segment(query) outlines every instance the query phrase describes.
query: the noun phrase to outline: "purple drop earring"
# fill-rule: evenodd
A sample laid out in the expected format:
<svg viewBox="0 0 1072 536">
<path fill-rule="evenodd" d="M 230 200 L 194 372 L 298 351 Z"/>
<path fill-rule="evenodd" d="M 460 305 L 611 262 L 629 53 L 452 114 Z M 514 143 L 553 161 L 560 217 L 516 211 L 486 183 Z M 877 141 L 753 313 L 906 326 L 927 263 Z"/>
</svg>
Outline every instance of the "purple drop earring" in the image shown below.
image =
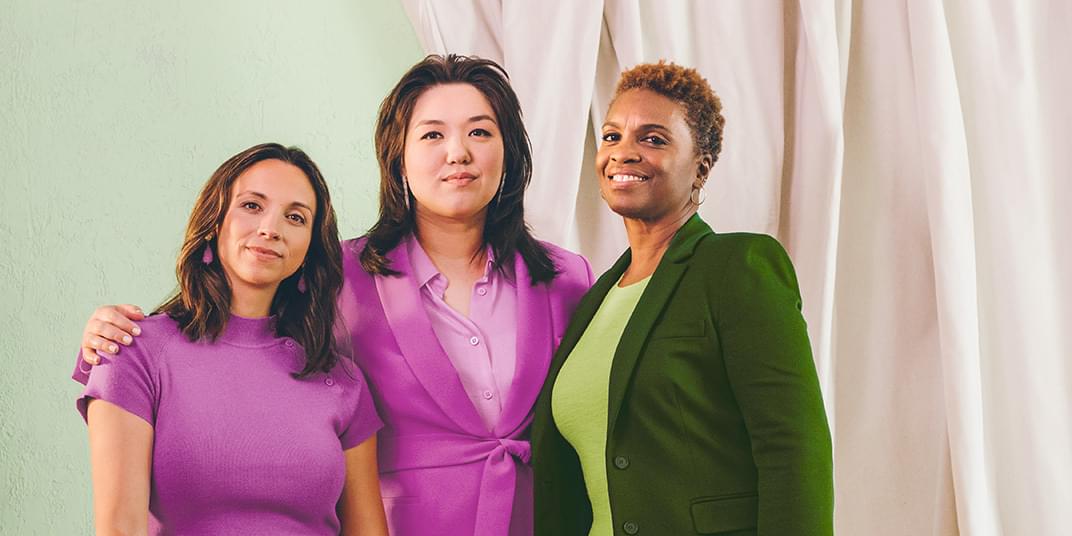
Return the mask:
<svg viewBox="0 0 1072 536">
<path fill-rule="evenodd" d="M 209 265 L 213 262 L 214 258 L 210 241 L 209 243 L 206 238 L 206 244 L 203 252 L 202 259 L 203 264 Z"/>
<path fill-rule="evenodd" d="M 306 282 L 304 276 L 304 269 L 302 269 L 302 274 L 301 274 L 297 283 L 297 288 L 298 292 L 303 294 L 307 292 L 307 287 Z"/>
</svg>

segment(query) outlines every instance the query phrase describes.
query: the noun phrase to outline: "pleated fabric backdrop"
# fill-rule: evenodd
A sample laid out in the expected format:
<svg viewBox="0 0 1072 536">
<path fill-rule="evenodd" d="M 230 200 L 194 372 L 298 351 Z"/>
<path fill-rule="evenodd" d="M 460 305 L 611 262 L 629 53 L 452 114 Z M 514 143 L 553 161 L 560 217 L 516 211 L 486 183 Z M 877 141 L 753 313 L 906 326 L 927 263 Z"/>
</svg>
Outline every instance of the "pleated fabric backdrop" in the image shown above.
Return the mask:
<svg viewBox="0 0 1072 536">
<path fill-rule="evenodd" d="M 666 59 L 699 69 L 721 96 L 727 120 L 724 151 L 712 174 L 700 213 L 718 231 L 749 231 L 773 234 L 787 247 L 797 266 L 815 355 L 835 439 L 836 523 L 840 535 L 1066 535 L 1072 530 L 1072 238 L 1072 106 L 1072 1 L 930 0 L 870 1 L 402 0 L 426 52 L 476 54 L 504 64 L 521 99 L 534 149 L 535 174 L 527 198 L 528 219 L 539 236 L 587 255 L 597 270 L 606 269 L 627 245 L 620 220 L 600 202 L 593 166 L 595 141 L 619 71 L 639 63 Z"/>
</svg>

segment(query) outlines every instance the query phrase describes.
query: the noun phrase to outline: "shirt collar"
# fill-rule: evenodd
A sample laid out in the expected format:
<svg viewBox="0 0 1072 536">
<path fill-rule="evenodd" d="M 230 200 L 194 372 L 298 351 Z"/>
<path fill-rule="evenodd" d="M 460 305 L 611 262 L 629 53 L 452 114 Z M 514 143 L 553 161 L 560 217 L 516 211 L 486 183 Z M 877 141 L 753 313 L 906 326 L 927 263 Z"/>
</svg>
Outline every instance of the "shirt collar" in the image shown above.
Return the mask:
<svg viewBox="0 0 1072 536">
<path fill-rule="evenodd" d="M 417 281 L 419 288 L 428 285 L 433 279 L 437 281 L 443 279 L 441 274 L 414 235 L 410 234 L 406 239 L 405 244 L 410 260 L 413 274 Z M 493 249 L 490 244 L 486 246 L 487 260 L 481 281 L 487 281 L 494 276 L 493 266 L 495 258 Z"/>
</svg>

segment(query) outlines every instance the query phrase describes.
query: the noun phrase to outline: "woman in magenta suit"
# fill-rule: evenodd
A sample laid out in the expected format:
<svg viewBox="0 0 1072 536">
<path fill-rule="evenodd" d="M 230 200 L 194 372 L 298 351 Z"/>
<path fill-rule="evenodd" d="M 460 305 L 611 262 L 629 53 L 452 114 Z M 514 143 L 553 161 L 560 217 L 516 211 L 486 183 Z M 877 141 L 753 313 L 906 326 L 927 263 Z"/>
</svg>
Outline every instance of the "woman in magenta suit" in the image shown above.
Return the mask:
<svg viewBox="0 0 1072 536">
<path fill-rule="evenodd" d="M 381 488 L 391 534 L 396 535 L 525 536 L 532 534 L 532 481 L 528 437 L 533 408 L 555 350 L 574 308 L 594 279 L 586 259 L 533 238 L 523 220 L 523 194 L 531 175 L 531 155 L 518 101 L 503 70 L 492 61 L 452 56 L 429 56 L 405 74 L 381 105 L 375 139 L 381 173 L 379 218 L 365 237 L 343 242 L 345 284 L 338 298 L 339 330 L 336 337 L 341 350 L 352 355 L 365 372 L 384 426 L 378 437 Z M 82 356 L 93 364 L 97 351 L 113 353 L 137 333 L 138 312 L 132 306 L 100 307 L 85 328 Z"/>
</svg>

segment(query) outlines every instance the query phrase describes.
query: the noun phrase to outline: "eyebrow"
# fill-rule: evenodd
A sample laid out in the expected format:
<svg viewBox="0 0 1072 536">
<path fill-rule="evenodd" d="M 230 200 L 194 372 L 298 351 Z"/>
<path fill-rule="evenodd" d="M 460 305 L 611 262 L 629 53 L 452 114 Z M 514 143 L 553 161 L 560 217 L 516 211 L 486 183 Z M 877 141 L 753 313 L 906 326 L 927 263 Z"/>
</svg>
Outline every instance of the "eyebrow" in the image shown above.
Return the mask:
<svg viewBox="0 0 1072 536">
<path fill-rule="evenodd" d="M 251 195 L 263 200 L 267 201 L 268 197 L 264 194 L 259 192 L 253 191 L 247 191 L 239 193 L 236 197 L 244 195 Z M 298 201 L 294 201 L 288 206 L 293 207 L 298 207 L 303 208 L 309 211 L 309 212 L 313 212 L 313 209 L 304 203 Z"/>
<path fill-rule="evenodd" d="M 671 133 L 670 129 L 660 124 L 654 123 L 648 123 L 639 126 L 637 130 L 659 130 L 663 131 L 667 133 Z M 602 128 L 611 127 L 618 129 L 622 129 L 621 125 L 611 121 L 605 121 Z"/>
<path fill-rule="evenodd" d="M 485 114 L 469 117 L 467 122 L 472 123 L 484 120 L 487 120 L 497 124 L 496 120 L 492 116 Z M 434 119 L 427 119 L 418 122 L 415 126 L 432 125 L 445 125 L 445 121 Z"/>
</svg>

